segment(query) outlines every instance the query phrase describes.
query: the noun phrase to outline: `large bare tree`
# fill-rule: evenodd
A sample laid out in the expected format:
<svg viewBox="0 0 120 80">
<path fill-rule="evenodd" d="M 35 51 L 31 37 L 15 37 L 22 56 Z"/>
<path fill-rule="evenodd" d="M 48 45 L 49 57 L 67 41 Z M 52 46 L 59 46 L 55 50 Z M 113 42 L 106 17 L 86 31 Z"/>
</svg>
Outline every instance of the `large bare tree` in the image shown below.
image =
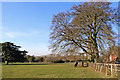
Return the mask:
<svg viewBox="0 0 120 80">
<path fill-rule="evenodd" d="M 52 32 L 50 34 L 50 38 L 51 44 L 50 48 L 54 51 L 59 52 L 67 51 L 66 52 L 70 51 L 71 52 L 80 52 L 80 50 L 84 51 L 85 53 L 91 55 L 92 58 L 94 55 L 95 63 L 98 58 L 99 58 L 99 52 L 104 48 L 107 46 L 111 46 L 110 45 L 115 43 L 115 41 L 114 41 L 116 37 L 115 35 L 116 35 L 112 30 L 113 27 L 115 27 L 114 24 L 116 24 L 118 19 L 117 14 L 117 9 L 114 9 L 110 7 L 110 4 L 112 3 L 106 2 L 91 2 L 87 3 L 88 2 L 81 4 L 77 6 L 73 6 L 70 10 L 66 12 L 62 12 L 56 15 L 54 15 L 54 17 L 52 21 L 52 25 L 51 28 Z"/>
</svg>

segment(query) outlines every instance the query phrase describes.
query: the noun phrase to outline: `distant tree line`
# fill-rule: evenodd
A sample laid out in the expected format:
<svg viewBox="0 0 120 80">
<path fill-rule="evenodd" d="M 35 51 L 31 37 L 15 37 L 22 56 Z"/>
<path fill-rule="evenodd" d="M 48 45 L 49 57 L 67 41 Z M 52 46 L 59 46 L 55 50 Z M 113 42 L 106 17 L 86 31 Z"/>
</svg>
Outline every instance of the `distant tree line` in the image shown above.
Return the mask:
<svg viewBox="0 0 120 80">
<path fill-rule="evenodd" d="M 94 62 L 94 59 L 90 58 L 89 60 L 89 56 L 84 54 L 63 54 L 65 55 L 61 54 L 49 54 L 45 56 L 34 56 L 28 55 L 25 53 L 29 53 L 25 50 L 22 51 L 20 50 L 21 46 L 18 46 L 13 43 L 9 42 L 4 42 L 6 43 L 0 43 L 0 49 L 2 50 L 0 50 L 2 54 L 1 56 L 2 58 L 2 62 L 3 62 L 8 65 L 10 62 L 23 62 L 21 63 L 26 62 L 44 62 L 59 63 L 70 62 L 74 62 L 83 60 L 85 61 Z M 101 63 L 108 62 L 109 62 L 108 60 L 110 55 L 114 52 L 115 55 L 118 56 L 114 62 L 120 62 L 120 57 L 119 53 L 120 47 L 116 45 L 114 45 L 110 47 L 102 53 L 101 51 L 101 54 L 97 62 Z"/>
<path fill-rule="evenodd" d="M 18 46 L 13 43 L 9 42 L 3 42 L 5 43 L 0 43 L 0 51 L 2 54 L 1 53 L 2 62 L 3 62 L 8 65 L 10 62 L 23 62 L 21 63 L 26 62 L 43 62 L 44 61 L 43 57 L 37 57 L 28 55 L 25 53 L 29 53 L 25 50 L 22 51 L 20 50 L 21 46 Z"/>
<path fill-rule="evenodd" d="M 33 55 L 34 56 L 26 55 L 26 59 L 28 59 L 24 62 L 44 62 L 44 58 L 40 56 L 38 57 L 36 57 Z"/>
<path fill-rule="evenodd" d="M 32 55 L 34 56 L 26 55 L 25 58 L 26 58 L 25 62 L 43 62 L 56 63 L 60 63 L 69 62 L 73 62 L 78 61 L 82 59 L 82 60 L 86 58 L 84 55 L 72 55 L 74 54 L 68 55 L 54 54 L 47 54 L 49 55 L 41 56 L 36 56 Z"/>
<path fill-rule="evenodd" d="M 3 62 L 8 65 L 8 64 L 12 62 L 12 63 L 15 62 L 23 62 L 21 63 L 26 62 L 52 62 L 57 63 L 61 62 L 59 63 L 68 62 L 76 62 L 74 61 L 79 60 L 85 57 L 83 56 L 85 55 L 75 55 L 71 54 L 71 55 L 66 54 L 66 55 L 55 54 L 51 54 L 44 56 L 34 56 L 33 54 L 33 56 L 25 54 L 29 52 L 25 50 L 22 51 L 20 50 L 21 46 L 18 46 L 13 43 L 9 42 L 3 42 L 5 43 L 0 43 L 0 49 L 2 50 L 0 50 L 2 54 L 1 53 L 2 61 Z"/>
<path fill-rule="evenodd" d="M 63 54 L 65 55 L 61 54 L 51 54 L 44 56 L 43 55 L 44 61 L 45 62 L 51 62 L 55 63 L 64 62 L 74 62 L 78 61 L 93 62 L 94 64 L 94 61 L 95 63 L 94 58 L 89 58 L 89 55 L 87 55 L 82 53 L 80 54 Z M 105 49 L 101 52 L 100 53 L 99 59 L 97 59 L 97 62 L 100 63 L 113 63 L 120 62 L 120 53 L 119 55 L 120 46 L 116 45 L 112 45 L 114 46 L 110 46 L 109 48 Z M 111 61 L 109 61 L 111 53 L 112 54 L 113 54 L 117 56 L 117 58 L 115 60 Z"/>
</svg>

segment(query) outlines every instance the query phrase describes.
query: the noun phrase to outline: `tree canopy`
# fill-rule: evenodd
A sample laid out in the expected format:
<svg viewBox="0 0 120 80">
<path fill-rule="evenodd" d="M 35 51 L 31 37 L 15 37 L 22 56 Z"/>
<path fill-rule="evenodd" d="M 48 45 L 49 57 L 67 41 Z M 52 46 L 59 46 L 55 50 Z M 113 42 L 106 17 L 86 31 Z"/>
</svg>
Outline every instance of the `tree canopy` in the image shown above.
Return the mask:
<svg viewBox="0 0 120 80">
<path fill-rule="evenodd" d="M 114 9 L 111 7 L 110 6 L 111 3 L 107 2 L 86 2 L 77 6 L 73 6 L 70 10 L 66 12 L 62 12 L 56 15 L 54 15 L 52 22 L 50 37 L 51 46 L 49 47 L 53 50 L 51 51 L 62 52 L 76 52 L 80 53 L 80 50 L 84 51 L 85 53 L 90 55 L 96 59 L 100 58 L 99 57 L 99 54 L 102 49 L 103 49 L 107 46 L 111 46 L 111 45 L 115 44 L 116 35 L 117 34 L 112 31 L 112 28 L 116 26 L 113 25 L 116 24 L 118 22 L 117 9 Z"/>
<path fill-rule="evenodd" d="M 6 43 L 0 43 L 0 45 L 2 49 L 2 55 L 3 61 L 7 61 L 7 65 L 9 62 L 24 62 L 25 60 L 25 56 L 27 52 L 28 51 L 23 50 L 25 51 L 21 51 L 18 49 L 22 47 L 20 46 L 18 46 L 13 43 L 9 42 L 4 42 Z"/>
</svg>

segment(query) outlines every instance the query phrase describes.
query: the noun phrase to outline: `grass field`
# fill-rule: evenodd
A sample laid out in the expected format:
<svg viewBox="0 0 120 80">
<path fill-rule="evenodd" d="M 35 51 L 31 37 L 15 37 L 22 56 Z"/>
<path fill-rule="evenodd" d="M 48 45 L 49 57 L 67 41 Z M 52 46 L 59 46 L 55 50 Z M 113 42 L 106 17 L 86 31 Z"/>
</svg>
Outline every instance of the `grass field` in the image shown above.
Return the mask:
<svg viewBox="0 0 120 80">
<path fill-rule="evenodd" d="M 118 77 L 120 80 L 120 65 L 118 68 L 119 71 L 118 72 Z"/>
<path fill-rule="evenodd" d="M 107 78 L 110 76 L 105 76 L 104 74 L 100 73 L 94 71 L 93 68 L 87 67 L 81 67 L 79 66 L 75 68 L 74 65 L 74 63 L 69 63 L 53 64 L 48 64 L 32 63 L 26 63 L 28 64 L 22 63 L 24 64 L 20 63 L 22 64 L 18 64 L 4 65 L 3 63 L 2 70 L 2 77 L 5 78 Z"/>
</svg>

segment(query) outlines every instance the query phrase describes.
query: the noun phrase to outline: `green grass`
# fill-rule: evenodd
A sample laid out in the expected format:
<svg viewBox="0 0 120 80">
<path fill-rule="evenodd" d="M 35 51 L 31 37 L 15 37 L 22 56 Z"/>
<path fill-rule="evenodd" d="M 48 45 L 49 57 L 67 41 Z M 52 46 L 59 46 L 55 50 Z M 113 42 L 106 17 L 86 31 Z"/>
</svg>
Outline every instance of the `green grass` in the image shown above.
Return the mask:
<svg viewBox="0 0 120 80">
<path fill-rule="evenodd" d="M 3 63 L 2 70 L 2 77 L 5 78 L 105 78 L 110 76 L 105 76 L 104 74 L 97 72 L 94 71 L 93 68 L 87 67 L 81 67 L 79 66 L 75 68 L 74 65 L 74 63 L 70 63 L 54 64 L 47 64 L 33 63 L 29 63 L 27 66 L 25 63 L 21 65 L 4 65 Z"/>
<path fill-rule="evenodd" d="M 118 76 L 120 80 L 120 71 L 118 72 Z M 118 69 L 119 71 L 120 69 L 120 68 L 119 66 Z"/>
</svg>

